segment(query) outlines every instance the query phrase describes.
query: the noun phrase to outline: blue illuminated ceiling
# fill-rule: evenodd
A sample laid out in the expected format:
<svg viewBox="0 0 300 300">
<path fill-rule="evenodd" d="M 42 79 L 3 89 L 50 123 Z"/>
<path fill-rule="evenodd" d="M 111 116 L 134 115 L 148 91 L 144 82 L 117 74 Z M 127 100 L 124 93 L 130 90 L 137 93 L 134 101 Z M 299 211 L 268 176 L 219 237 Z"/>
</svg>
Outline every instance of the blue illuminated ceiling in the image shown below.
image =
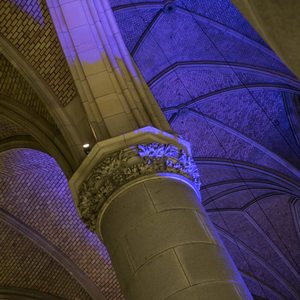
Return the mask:
<svg viewBox="0 0 300 300">
<path fill-rule="evenodd" d="M 127 46 L 173 129 L 192 143 L 193 153 L 201 172 L 203 201 L 252 292 L 257 299 L 300 299 L 299 194 L 300 162 L 299 125 L 296 115 L 300 102 L 300 83 L 245 20 L 228 0 L 190 0 L 166 1 L 110 0 L 114 13 Z"/>
</svg>

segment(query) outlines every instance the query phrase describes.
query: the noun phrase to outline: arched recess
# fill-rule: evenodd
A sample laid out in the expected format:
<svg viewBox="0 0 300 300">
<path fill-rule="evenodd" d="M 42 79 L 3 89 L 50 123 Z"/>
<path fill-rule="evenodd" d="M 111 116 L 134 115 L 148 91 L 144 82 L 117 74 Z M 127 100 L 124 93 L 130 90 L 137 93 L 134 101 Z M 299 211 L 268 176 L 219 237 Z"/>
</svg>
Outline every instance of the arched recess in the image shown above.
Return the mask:
<svg viewBox="0 0 300 300">
<path fill-rule="evenodd" d="M 15 49 L 10 43 L 10 42 L 0 35 L 0 51 L 5 57 L 24 78 L 38 95 L 55 122 L 67 146 L 72 153 L 76 167 L 78 166 L 85 156 L 84 152 L 82 150 L 82 145 L 87 142 L 92 145 L 96 142 L 92 131 L 87 119 L 79 97 L 75 97 L 67 106 L 63 107 L 49 86 L 25 59 L 20 52 Z M 43 57 L 40 58 L 42 61 Z"/>
<path fill-rule="evenodd" d="M 24 128 L 31 138 L 27 136 L 22 138 L 20 137 L 16 139 L 12 137 L 4 142 L 0 148 L 1 149 L 6 150 L 18 147 L 24 148 L 28 148 L 28 147 L 46 152 L 55 159 L 61 167 L 67 177 L 71 176 L 76 167 L 76 163 L 70 150 L 61 134 L 57 128 L 56 129 L 51 126 L 44 120 L 35 114 L 27 111 L 25 107 L 11 99 L 0 95 L 0 114 L 22 128 Z"/>
</svg>

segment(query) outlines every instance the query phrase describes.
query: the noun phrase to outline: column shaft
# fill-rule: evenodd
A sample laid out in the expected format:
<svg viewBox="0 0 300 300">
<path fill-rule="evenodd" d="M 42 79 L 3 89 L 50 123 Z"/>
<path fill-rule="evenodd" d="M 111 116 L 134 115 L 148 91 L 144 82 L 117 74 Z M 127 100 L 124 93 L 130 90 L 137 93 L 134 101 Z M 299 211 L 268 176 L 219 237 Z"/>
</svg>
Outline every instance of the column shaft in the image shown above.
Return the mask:
<svg viewBox="0 0 300 300">
<path fill-rule="evenodd" d="M 183 177 L 173 175 L 169 177 L 156 176 L 135 182 L 123 188 L 109 200 L 109 204 L 101 217 L 100 231 L 111 256 L 113 264 L 116 270 L 127 299 L 133 300 L 160 299 L 178 299 L 225 300 L 252 299 L 239 274 L 219 239 L 200 202 L 199 195 Z"/>
<path fill-rule="evenodd" d="M 224 247 L 200 202 L 200 175 L 191 155 L 189 144 L 180 138 L 151 127 L 145 128 L 96 144 L 88 156 L 70 180 L 70 186 L 82 218 L 91 229 L 97 232 L 107 247 L 127 300 L 187 300 L 247 300 L 252 298 L 231 259 Z"/>
</svg>

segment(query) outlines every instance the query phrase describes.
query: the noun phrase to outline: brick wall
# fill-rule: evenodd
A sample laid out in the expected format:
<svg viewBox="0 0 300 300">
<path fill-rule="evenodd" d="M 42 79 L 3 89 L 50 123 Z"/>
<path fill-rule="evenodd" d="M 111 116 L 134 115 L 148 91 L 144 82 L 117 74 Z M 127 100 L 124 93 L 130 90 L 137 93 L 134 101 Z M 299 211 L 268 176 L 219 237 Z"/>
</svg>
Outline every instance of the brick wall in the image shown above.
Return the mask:
<svg viewBox="0 0 300 300">
<path fill-rule="evenodd" d="M 76 90 L 70 73 L 52 23 L 46 4 L 46 0 L 16 0 L 12 1 L 4 0 L 0 2 L 0 34 L 8 40 L 24 57 L 50 86 L 63 105 L 67 105 L 72 100 L 76 94 Z"/>
<path fill-rule="evenodd" d="M 0 286 L 3 288 L 8 287 L 38 290 L 38 291 L 71 300 L 78 299 L 91 299 L 87 293 L 81 287 L 72 277 L 69 273 L 65 270 L 51 257 L 44 252 L 31 241 L 13 230 L 3 222 L 0 222 L 0 246 Z"/>
<path fill-rule="evenodd" d="M 0 56 L 0 94 L 10 98 L 19 103 L 27 107 L 29 112 L 33 112 L 37 114 L 49 122 L 54 123 L 49 113 L 32 88 L 14 67 L 10 63 L 1 53 Z"/>
<path fill-rule="evenodd" d="M 11 136 L 20 135 L 25 135 L 26 133 L 23 129 L 6 119 L 1 116 L 0 123 L 0 140 L 11 137 Z"/>
<path fill-rule="evenodd" d="M 100 289 L 103 294 L 108 300 L 112 299 L 114 300 L 123 299 L 116 277 L 111 264 L 109 256 L 104 246 L 95 235 L 88 231 L 76 212 L 70 192 L 67 181 L 62 172 L 54 160 L 47 155 L 37 151 L 26 149 L 19 149 L 6 152 L 0 153 L 0 206 L 45 237 L 49 242 L 53 244 L 73 261 Z"/>
</svg>

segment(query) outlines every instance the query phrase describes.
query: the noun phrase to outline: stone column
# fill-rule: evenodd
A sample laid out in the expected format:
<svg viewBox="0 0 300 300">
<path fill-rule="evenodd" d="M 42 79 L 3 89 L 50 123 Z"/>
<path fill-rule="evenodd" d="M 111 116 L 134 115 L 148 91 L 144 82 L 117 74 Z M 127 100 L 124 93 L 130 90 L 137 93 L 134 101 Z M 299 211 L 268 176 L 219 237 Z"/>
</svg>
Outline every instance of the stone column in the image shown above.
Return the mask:
<svg viewBox="0 0 300 300">
<path fill-rule="evenodd" d="M 107 139 L 140 128 L 151 125 L 166 131 L 170 131 L 169 125 L 158 104 L 155 100 L 129 53 L 122 38 L 108 0 L 46 0 L 47 4 L 59 39 L 84 108 L 96 141 Z M 78 111 L 74 110 L 75 116 Z"/>
<path fill-rule="evenodd" d="M 191 158 L 189 144 L 181 139 L 151 127 L 147 127 L 97 144 L 71 179 L 70 184 L 81 216 L 88 226 L 97 233 L 107 247 L 127 300 L 167 299 L 172 300 L 178 299 L 225 300 L 252 299 L 237 270 L 210 222 L 200 201 L 198 171 Z"/>
</svg>

